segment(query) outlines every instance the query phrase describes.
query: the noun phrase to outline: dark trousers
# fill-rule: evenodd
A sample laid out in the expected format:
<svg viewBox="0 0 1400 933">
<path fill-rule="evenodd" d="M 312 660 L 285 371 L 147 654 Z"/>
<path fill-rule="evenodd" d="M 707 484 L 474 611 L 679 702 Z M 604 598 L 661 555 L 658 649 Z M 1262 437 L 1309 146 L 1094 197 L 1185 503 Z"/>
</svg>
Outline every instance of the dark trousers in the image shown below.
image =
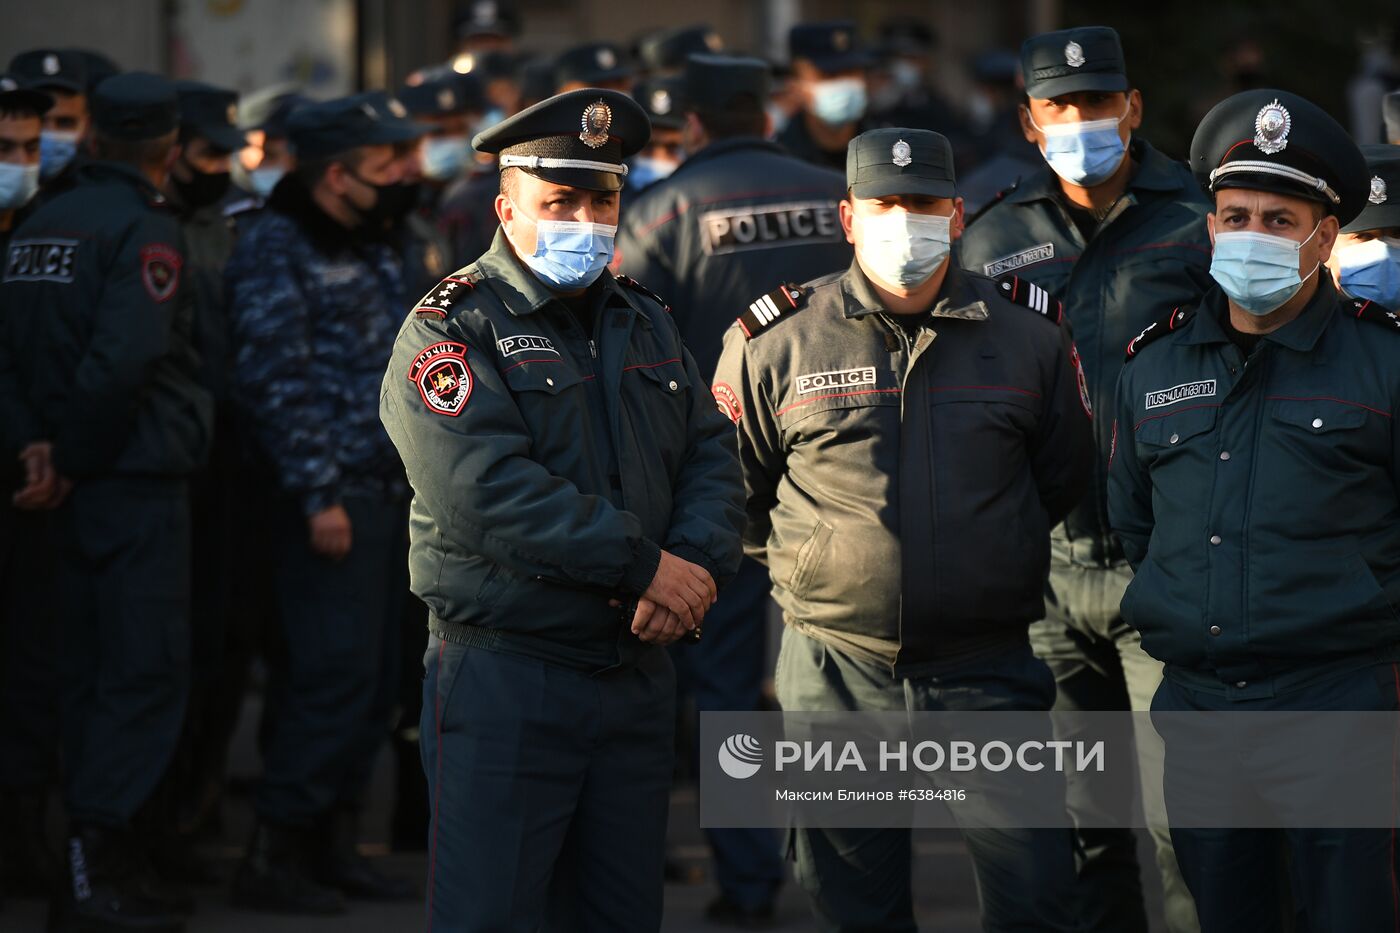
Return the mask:
<svg viewBox="0 0 1400 933">
<path fill-rule="evenodd" d="M 56 650 L 56 624 L 53 601 L 54 556 L 50 513 L 15 510 L 8 501 L 0 505 L 0 795 L 42 793 L 57 774 L 59 689 Z"/>
<path fill-rule="evenodd" d="M 678 643 L 670 649 L 676 666 L 680 696 L 692 695 L 697 713 L 759 710 L 765 668 L 767 623 L 770 583 L 767 569 L 747 557 L 713 609 L 706 615 L 702 639 L 696 643 Z M 715 859 L 716 880 L 723 893 L 732 901 L 748 908 L 770 902 L 784 877 L 778 836 L 772 830 L 759 828 L 721 828 L 704 830 Z"/>
<path fill-rule="evenodd" d="M 189 684 L 190 522 L 187 485 L 179 480 L 108 478 L 80 482 L 56 516 L 59 540 L 59 654 L 63 690 L 62 702 L 65 798 L 73 822 L 123 828 L 154 791 L 174 753 L 182 724 Z"/>
<path fill-rule="evenodd" d="M 1395 829 L 1270 829 L 1188 828 L 1173 826 L 1171 835 L 1185 881 L 1195 899 L 1202 933 L 1277 933 L 1294 929 L 1296 911 L 1297 929 L 1319 933 L 1344 930 L 1350 933 L 1392 933 L 1400 928 L 1400 904 L 1395 880 Z M 1316 684 L 1261 699 L 1239 700 L 1177 681 L 1169 670 L 1153 700 L 1152 713 L 1176 712 L 1349 710 L 1395 711 L 1400 708 L 1400 665 L 1384 664 L 1354 671 Z M 1166 730 L 1165 796 L 1169 819 L 1223 780 L 1232 782 L 1231 794 L 1249 790 L 1287 810 L 1293 795 L 1277 771 L 1260 783 L 1250 781 L 1248 749 L 1234 745 L 1213 756 L 1175 755 L 1170 727 Z"/>
<path fill-rule="evenodd" d="M 664 844 L 673 764 L 675 675 L 669 655 L 662 649 L 640 651 L 635 664 L 591 675 L 535 660 L 430 638 L 425 660 L 422 748 L 432 807 L 427 904 L 429 933 L 533 933 L 537 930 L 655 933 L 661 924 Z"/>
<path fill-rule="evenodd" d="M 791 629 L 786 629 L 778 662 L 776 691 L 784 711 L 815 712 L 857 710 L 915 712 L 1048 711 L 1055 695 L 1054 677 L 1028 646 L 969 664 L 945 675 L 895 680 L 886 665 L 856 658 Z M 829 933 L 900 933 L 917 930 L 913 912 L 911 831 L 904 829 L 813 829 L 798 826 L 792 836 L 797 879 L 808 894 L 820 929 Z M 995 828 L 1006 819 L 974 828 L 962 824 L 962 833 L 974 862 L 985 931 L 1079 931 L 1074 902 L 1073 836 L 1069 829 Z M 1019 802 L 987 794 L 985 805 L 1013 813 Z"/>
<path fill-rule="evenodd" d="M 407 511 L 401 503 L 349 498 L 343 503 L 352 524 L 352 550 L 338 562 L 317 555 L 310 549 L 307 519 L 289 508 L 280 523 L 276 580 L 281 621 L 269 652 L 271 669 L 264 746 L 264 774 L 254 797 L 259 818 L 280 826 L 307 827 L 338 806 L 355 808 L 369 779 L 376 754 L 389 733 L 397 669 L 398 623 L 406 572 L 403 531 Z"/>
</svg>

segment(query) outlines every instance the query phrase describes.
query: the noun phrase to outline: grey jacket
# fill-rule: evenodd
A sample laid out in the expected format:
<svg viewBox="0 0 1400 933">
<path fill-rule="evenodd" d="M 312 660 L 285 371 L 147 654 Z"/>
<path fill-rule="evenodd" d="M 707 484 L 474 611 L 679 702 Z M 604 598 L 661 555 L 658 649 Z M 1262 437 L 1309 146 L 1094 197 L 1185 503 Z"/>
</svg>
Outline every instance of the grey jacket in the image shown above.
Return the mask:
<svg viewBox="0 0 1400 933">
<path fill-rule="evenodd" d="M 727 334 L 714 390 L 721 407 L 738 426 L 747 497 L 746 551 L 768 566 L 786 623 L 847 650 L 890 664 L 896 675 L 963 660 L 1025 640 L 1028 624 L 1042 616 L 1049 529 L 1065 516 L 1089 483 L 1094 451 L 1081 374 L 1070 337 L 1056 326 L 1058 303 L 1015 279 L 1000 283 L 952 265 L 929 320 L 914 338 L 884 310 L 857 261 L 848 271 L 775 291 L 755 302 Z"/>
</svg>

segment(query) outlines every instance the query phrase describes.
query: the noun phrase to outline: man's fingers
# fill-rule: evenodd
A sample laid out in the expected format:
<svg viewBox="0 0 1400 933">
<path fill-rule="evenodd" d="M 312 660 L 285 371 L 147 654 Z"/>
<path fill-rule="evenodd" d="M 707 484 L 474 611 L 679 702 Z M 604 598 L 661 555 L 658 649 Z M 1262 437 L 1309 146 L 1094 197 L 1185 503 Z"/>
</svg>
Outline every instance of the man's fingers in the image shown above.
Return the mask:
<svg viewBox="0 0 1400 933">
<path fill-rule="evenodd" d="M 643 634 L 658 608 L 656 604 L 650 600 L 644 598 L 638 602 L 630 628 L 633 634 L 640 636 Z"/>
</svg>

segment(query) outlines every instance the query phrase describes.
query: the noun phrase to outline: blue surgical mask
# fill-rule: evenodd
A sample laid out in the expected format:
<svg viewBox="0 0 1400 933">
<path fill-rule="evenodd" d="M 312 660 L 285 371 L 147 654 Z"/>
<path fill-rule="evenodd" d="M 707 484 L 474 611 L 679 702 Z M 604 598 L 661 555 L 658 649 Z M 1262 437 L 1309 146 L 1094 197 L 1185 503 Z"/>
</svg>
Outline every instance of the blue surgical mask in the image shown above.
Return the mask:
<svg viewBox="0 0 1400 933">
<path fill-rule="evenodd" d="M 1104 182 L 1118 170 L 1126 154 L 1126 145 L 1119 133 L 1119 126 L 1127 114 L 1126 110 L 1122 117 L 1051 125 L 1042 128 L 1031 118 L 1032 125 L 1043 133 L 1045 138 L 1042 154 L 1053 171 L 1066 182 L 1081 187 L 1092 187 Z"/>
<path fill-rule="evenodd" d="M 950 251 L 951 216 L 927 215 L 898 210 L 872 215 L 855 214 L 855 222 L 860 228 L 859 256 L 863 267 L 887 284 L 907 289 L 915 288 L 926 282 L 943 263 Z"/>
<path fill-rule="evenodd" d="M 280 181 L 286 174 L 284 169 L 272 167 L 260 167 L 248 173 L 249 180 L 253 192 L 258 196 L 264 199 L 270 197 L 273 190 Z"/>
<path fill-rule="evenodd" d="M 631 162 L 627 179 L 629 184 L 634 190 L 639 191 L 662 179 L 670 176 L 678 166 L 676 162 L 637 155 Z"/>
<path fill-rule="evenodd" d="M 831 126 L 841 126 L 858 121 L 864 116 L 867 105 L 867 92 L 865 83 L 861 78 L 847 77 L 819 81 L 814 85 L 812 105 L 813 113 L 822 121 Z"/>
<path fill-rule="evenodd" d="M 585 222 L 536 220 L 536 247 L 533 255 L 521 255 L 521 259 L 542 282 L 558 291 L 573 291 L 586 288 L 593 283 L 612 260 L 617 226 Z M 517 205 L 515 210 L 528 217 Z"/>
<path fill-rule="evenodd" d="M 1304 277 L 1299 277 L 1298 256 L 1302 246 L 1310 240 L 1319 227 L 1315 226 L 1313 232 L 1302 242 L 1279 236 L 1248 231 L 1216 232 L 1210 273 L 1233 303 L 1252 315 L 1263 316 L 1275 311 L 1297 294 L 1306 279 L 1316 272 L 1317 265 Z"/>
<path fill-rule="evenodd" d="M 1390 310 L 1400 309 L 1400 238 L 1383 237 L 1362 242 L 1336 250 L 1340 287 L 1349 295 L 1355 298 L 1372 301 Z"/>
<path fill-rule="evenodd" d="M 776 104 L 770 102 L 764 106 L 771 126 L 769 138 L 775 138 L 785 130 L 790 120 L 788 112 Z"/>
<path fill-rule="evenodd" d="M 0 210 L 14 210 L 25 206 L 38 190 L 39 180 L 39 168 L 38 164 L 28 165 L 19 165 L 11 163 L 0 163 Z"/>
<path fill-rule="evenodd" d="M 472 152 L 469 140 L 464 136 L 443 136 L 425 139 L 421 153 L 422 170 L 424 177 L 436 181 L 448 181 L 459 175 L 469 162 Z"/>
<path fill-rule="evenodd" d="M 53 177 L 63 171 L 76 155 L 79 135 L 74 132 L 46 131 L 41 131 L 40 144 L 40 177 L 46 180 Z"/>
</svg>

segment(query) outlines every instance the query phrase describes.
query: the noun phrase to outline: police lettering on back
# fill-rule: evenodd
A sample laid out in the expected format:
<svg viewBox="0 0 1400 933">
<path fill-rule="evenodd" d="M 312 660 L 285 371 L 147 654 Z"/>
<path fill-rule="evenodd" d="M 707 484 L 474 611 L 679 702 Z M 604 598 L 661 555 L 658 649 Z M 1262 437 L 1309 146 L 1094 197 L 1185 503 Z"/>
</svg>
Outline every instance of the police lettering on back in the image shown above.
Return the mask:
<svg viewBox="0 0 1400 933">
<path fill-rule="evenodd" d="M 791 242 L 839 242 L 843 240 L 835 204 L 824 199 L 794 203 L 758 206 L 708 212 L 700 218 L 705 233 L 704 250 L 710 255 L 771 247 Z"/>
</svg>

